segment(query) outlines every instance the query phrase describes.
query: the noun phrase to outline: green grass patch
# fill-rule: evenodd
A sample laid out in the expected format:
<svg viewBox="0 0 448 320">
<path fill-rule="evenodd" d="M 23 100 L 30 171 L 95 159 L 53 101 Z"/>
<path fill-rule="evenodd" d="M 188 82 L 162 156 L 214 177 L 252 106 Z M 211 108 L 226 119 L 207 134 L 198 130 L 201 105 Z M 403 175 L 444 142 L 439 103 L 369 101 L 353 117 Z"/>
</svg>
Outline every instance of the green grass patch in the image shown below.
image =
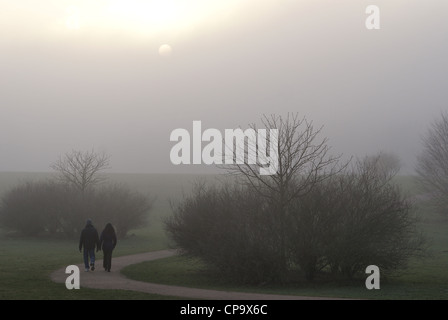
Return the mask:
<svg viewBox="0 0 448 320">
<path fill-rule="evenodd" d="M 127 277 L 137 280 L 156 283 L 182 286 L 217 290 L 251 292 L 275 294 L 282 294 L 303 296 L 332 297 L 359 299 L 415 299 L 419 300 L 426 299 L 440 300 L 448 298 L 448 273 L 442 268 L 446 268 L 447 258 L 440 257 L 428 259 L 424 261 L 414 262 L 408 271 L 397 276 L 381 280 L 381 290 L 366 290 L 363 279 L 349 282 L 339 281 L 318 281 L 314 283 L 298 282 L 285 285 L 271 285 L 249 286 L 232 284 L 220 278 L 215 274 L 209 272 L 201 262 L 188 258 L 176 256 L 155 261 L 145 262 L 127 267 L 122 271 Z"/>
<path fill-rule="evenodd" d="M 0 299 L 121 299 L 160 299 L 173 298 L 122 290 L 103 290 L 84 288 L 77 290 L 66 290 L 65 285 L 52 282 L 49 275 L 56 270 L 71 264 L 77 264 L 82 262 L 82 255 L 78 250 L 78 238 L 72 239 L 31 238 L 21 237 L 6 230 L 0 230 Z M 110 180 L 128 185 L 133 189 L 156 199 L 154 206 L 150 213 L 147 224 L 136 230 L 132 230 L 124 240 L 120 240 L 114 253 L 114 257 L 131 254 L 165 249 L 169 247 L 167 238 L 164 232 L 162 223 L 163 217 L 170 213 L 169 199 L 178 197 L 190 184 L 197 177 L 190 175 L 110 174 Z M 26 181 L 31 181 L 50 178 L 51 173 L 0 173 L 0 195 L 11 188 Z M 105 226 L 96 226 L 99 231 Z M 102 258 L 102 254 L 98 253 L 98 258 Z"/>
<path fill-rule="evenodd" d="M 232 284 L 220 278 L 215 274 L 209 272 L 201 262 L 188 258 L 176 256 L 155 261 L 145 262 L 127 267 L 122 272 L 129 278 L 142 281 L 164 284 L 198 288 L 232 291 L 305 296 L 346 298 L 357 299 L 391 299 L 395 300 L 404 299 L 428 299 L 439 300 L 448 298 L 448 279 L 446 271 L 441 277 L 439 272 L 442 267 L 444 261 L 429 260 L 415 264 L 409 272 L 393 278 L 381 279 L 381 290 L 366 290 L 363 278 L 349 282 L 343 281 L 318 281 L 311 283 L 300 281 L 284 285 L 271 285 L 249 286 Z"/>
<path fill-rule="evenodd" d="M 49 299 L 66 300 L 76 299 L 83 300 L 112 300 L 117 299 L 122 300 L 175 299 L 172 297 L 121 290 L 104 290 L 85 288 L 78 290 L 67 290 L 64 284 L 54 283 L 50 278 L 50 274 L 56 270 L 68 265 L 82 263 L 82 255 L 78 250 L 78 238 L 70 239 L 38 238 L 30 238 L 22 237 L 0 229 L 0 239 L 1 243 L 0 250 L 0 300 L 10 299 L 21 300 Z M 166 204 L 157 200 L 148 219 L 148 224 L 139 229 L 131 231 L 126 239 L 120 239 L 114 253 L 114 257 L 144 252 L 159 250 L 168 248 L 168 241 L 162 227 L 162 217 L 168 213 Z M 102 260 L 102 253 L 98 252 L 97 257 Z M 99 232 L 104 226 L 96 226 Z"/>
<path fill-rule="evenodd" d="M 63 240 L 15 238 L 6 238 L 2 237 L 0 251 L 0 300 L 12 299 L 17 300 L 39 300 L 43 299 L 58 300 L 91 300 L 112 300 L 117 299 L 122 300 L 173 299 L 172 297 L 121 290 L 104 290 L 85 288 L 78 290 L 67 290 L 65 284 L 55 283 L 50 279 L 50 274 L 56 270 L 71 264 L 77 264 L 82 262 L 82 255 L 77 248 L 77 241 Z M 158 245 L 152 246 L 150 241 L 144 241 L 145 238 L 137 237 L 121 241 L 114 256 L 129 254 L 155 249 L 159 249 Z M 97 257 L 101 259 L 103 254 L 98 253 Z"/>
</svg>

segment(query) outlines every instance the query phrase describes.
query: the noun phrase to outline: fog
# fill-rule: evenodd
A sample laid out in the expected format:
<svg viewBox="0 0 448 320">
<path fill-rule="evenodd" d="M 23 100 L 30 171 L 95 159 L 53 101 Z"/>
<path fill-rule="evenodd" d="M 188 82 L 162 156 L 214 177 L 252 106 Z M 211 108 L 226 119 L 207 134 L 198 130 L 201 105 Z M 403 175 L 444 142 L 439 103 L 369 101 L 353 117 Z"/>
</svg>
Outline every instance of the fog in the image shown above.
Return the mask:
<svg viewBox="0 0 448 320">
<path fill-rule="evenodd" d="M 184 18 L 185 6 L 169 23 L 145 24 L 151 17 L 133 16 L 132 4 L 141 5 L 141 1 L 127 1 L 127 16 L 121 18 L 101 9 L 115 1 L 98 1 L 93 8 L 88 1 L 20 1 L 0 1 L 0 171 L 50 171 L 49 166 L 59 155 L 74 150 L 97 150 L 111 155 L 111 171 L 144 173 L 211 172 L 211 168 L 194 165 L 174 166 L 170 160 L 170 133 L 177 128 L 192 129 L 193 120 L 201 120 L 204 128 L 243 128 L 259 120 L 263 114 L 285 115 L 289 112 L 297 113 L 314 122 L 317 127 L 323 126 L 322 137 L 327 137 L 334 153 L 360 157 L 380 151 L 393 152 L 402 159 L 404 172 L 412 172 L 421 147 L 421 139 L 431 122 L 447 109 L 448 39 L 446 24 L 448 2 L 444 0 L 415 0 L 333 1 L 329 0 L 221 1 L 214 7 L 199 9 L 200 1 L 190 1 L 196 5 Z M 376 4 L 381 10 L 381 30 L 368 30 L 365 26 L 366 6 Z M 67 7 L 76 5 L 79 10 L 79 25 L 67 26 Z M 159 55 L 159 47 L 167 43 L 173 50 L 168 56 Z M 171 1 L 174 7 L 180 1 Z"/>
</svg>

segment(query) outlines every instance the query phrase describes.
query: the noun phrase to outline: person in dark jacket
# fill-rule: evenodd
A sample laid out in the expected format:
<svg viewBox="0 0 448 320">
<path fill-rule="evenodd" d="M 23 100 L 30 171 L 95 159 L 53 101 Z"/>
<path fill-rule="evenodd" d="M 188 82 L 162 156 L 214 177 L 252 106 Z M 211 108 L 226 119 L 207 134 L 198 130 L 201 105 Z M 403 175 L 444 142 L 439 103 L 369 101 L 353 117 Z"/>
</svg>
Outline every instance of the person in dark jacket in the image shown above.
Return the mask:
<svg viewBox="0 0 448 320">
<path fill-rule="evenodd" d="M 107 223 L 104 229 L 101 234 L 100 239 L 100 248 L 102 249 L 104 257 L 103 260 L 103 266 L 105 270 L 105 271 L 110 272 L 111 268 L 112 252 L 114 249 L 117 243 L 117 239 L 115 231 L 111 223 Z"/>
<path fill-rule="evenodd" d="M 95 271 L 95 246 L 98 250 L 100 246 L 99 241 L 98 233 L 93 225 L 91 220 L 89 218 L 86 222 L 86 227 L 82 230 L 79 243 L 79 252 L 84 248 L 83 255 L 85 267 L 85 271 L 89 271 L 89 266 L 91 271 Z M 90 260 L 90 266 L 89 263 L 89 258 Z"/>
</svg>

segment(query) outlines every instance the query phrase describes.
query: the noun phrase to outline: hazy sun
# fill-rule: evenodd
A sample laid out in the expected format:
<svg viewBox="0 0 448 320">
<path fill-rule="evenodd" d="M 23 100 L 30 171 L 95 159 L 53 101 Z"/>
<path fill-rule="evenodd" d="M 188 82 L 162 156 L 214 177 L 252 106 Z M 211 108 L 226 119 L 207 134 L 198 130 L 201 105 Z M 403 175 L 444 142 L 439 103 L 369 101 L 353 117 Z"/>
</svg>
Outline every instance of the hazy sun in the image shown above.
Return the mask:
<svg viewBox="0 0 448 320">
<path fill-rule="evenodd" d="M 165 57 L 167 57 L 171 55 L 172 51 L 171 45 L 165 44 L 161 46 L 160 46 L 158 51 L 160 56 Z"/>
<path fill-rule="evenodd" d="M 130 31 L 136 34 L 140 33 L 149 34 L 174 30 L 179 31 L 193 27 L 206 20 L 213 20 L 220 15 L 224 15 L 238 5 L 238 0 L 113 0 L 105 1 L 77 0 L 75 5 L 67 9 L 67 17 L 66 24 L 67 28 L 72 29 L 92 28 L 102 30 L 111 30 Z"/>
<path fill-rule="evenodd" d="M 183 23 L 182 19 L 187 18 L 181 14 L 186 13 L 187 7 L 185 7 L 186 1 L 164 0 L 154 0 L 150 1 L 134 0 L 116 0 L 111 3 L 108 8 L 108 12 L 117 23 L 126 22 L 124 23 L 138 24 L 149 27 L 164 27 L 173 26 L 178 23 Z"/>
</svg>

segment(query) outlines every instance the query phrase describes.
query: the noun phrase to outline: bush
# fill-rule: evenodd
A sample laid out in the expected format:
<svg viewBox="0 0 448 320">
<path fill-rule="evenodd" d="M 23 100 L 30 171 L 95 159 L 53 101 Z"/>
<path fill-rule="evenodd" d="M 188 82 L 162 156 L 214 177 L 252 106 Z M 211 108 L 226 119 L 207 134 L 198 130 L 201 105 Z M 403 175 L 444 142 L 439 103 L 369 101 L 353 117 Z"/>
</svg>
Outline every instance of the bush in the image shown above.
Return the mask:
<svg viewBox="0 0 448 320">
<path fill-rule="evenodd" d="M 313 279 L 317 271 L 331 271 L 332 275 L 340 274 L 348 278 L 363 274 L 368 265 L 377 265 L 383 273 L 405 267 L 410 258 L 422 253 L 425 241 L 416 228 L 417 221 L 408 202 L 403 198 L 398 187 L 390 182 L 391 176 L 380 170 L 370 161 L 359 162 L 351 172 L 336 176 L 317 185 L 310 193 L 293 203 L 291 219 L 291 244 L 293 261 L 299 265 L 309 280 Z"/>
<path fill-rule="evenodd" d="M 275 202 L 253 191 L 250 186 L 216 187 L 197 186 L 191 196 L 186 198 L 174 208 L 174 213 L 166 222 L 166 231 L 184 253 L 200 258 L 229 280 L 254 283 L 285 280 L 283 261 L 286 257 L 288 272 L 299 270 L 310 281 L 321 271 L 333 276 L 350 278 L 364 273 L 367 266 L 376 264 L 384 273 L 405 267 L 410 258 L 421 253 L 424 247 L 424 240 L 416 228 L 416 221 L 413 217 L 410 205 L 401 195 L 400 190 L 390 182 L 393 174 L 377 163 L 373 157 L 356 164 L 351 170 L 323 179 L 301 197 L 293 199 L 285 210 L 284 219 L 277 219 Z"/>
<path fill-rule="evenodd" d="M 328 248 L 328 259 L 333 268 L 350 278 L 357 274 L 363 273 L 368 265 L 377 265 L 383 273 L 405 268 L 410 259 L 423 253 L 425 246 L 425 240 L 422 235 L 417 229 L 417 220 L 409 203 L 401 193 L 398 187 L 390 182 L 393 176 L 382 170 L 378 170 L 376 163 L 370 160 L 358 163 L 353 171 L 340 178 L 340 184 L 345 193 L 339 192 L 338 217 L 338 222 L 333 233 L 338 236 Z"/>
<path fill-rule="evenodd" d="M 292 263 L 300 267 L 300 271 L 305 275 L 306 279 L 310 280 L 314 279 L 316 273 L 327 267 L 329 263 L 327 254 L 334 252 L 328 247 L 333 245 L 340 235 L 337 229 L 341 219 L 341 200 L 340 196 L 345 193 L 336 185 L 336 180 L 327 180 L 318 184 L 308 193 L 300 198 L 294 200 L 291 204 L 288 218 L 289 222 L 287 231 L 288 245 L 290 249 L 290 258 Z"/>
<path fill-rule="evenodd" d="M 203 185 L 197 185 L 191 196 L 186 198 L 174 208 L 174 213 L 165 223 L 167 232 L 179 246 L 183 253 L 201 258 L 213 268 L 228 279 L 246 283 L 264 282 L 278 276 L 278 249 L 272 236 L 273 215 L 263 199 L 246 188 L 237 186 L 207 187 Z"/>
<path fill-rule="evenodd" d="M 26 235 L 33 236 L 37 235 L 42 232 L 47 231 L 51 233 L 55 233 L 64 229 L 65 223 L 66 202 L 70 195 L 70 190 L 59 184 L 51 181 L 44 181 L 42 182 L 27 182 L 12 189 L 3 196 L 1 208 L 1 217 L 2 223 L 5 227 L 19 231 Z"/>
<path fill-rule="evenodd" d="M 35 182 L 27 182 L 12 189 L 3 196 L 1 205 L 0 214 L 2 225 L 10 229 L 18 231 L 29 236 L 36 236 L 43 233 L 51 235 L 75 236 L 79 234 L 87 218 L 91 218 L 96 226 L 102 226 L 109 222 L 113 224 L 117 230 L 117 236 L 124 237 L 131 228 L 136 227 L 145 222 L 151 203 L 147 198 L 140 194 L 131 192 L 128 188 L 121 186 L 109 186 L 98 190 L 93 188 L 82 192 L 78 189 L 63 183 L 52 181 L 39 181 Z"/>
</svg>

